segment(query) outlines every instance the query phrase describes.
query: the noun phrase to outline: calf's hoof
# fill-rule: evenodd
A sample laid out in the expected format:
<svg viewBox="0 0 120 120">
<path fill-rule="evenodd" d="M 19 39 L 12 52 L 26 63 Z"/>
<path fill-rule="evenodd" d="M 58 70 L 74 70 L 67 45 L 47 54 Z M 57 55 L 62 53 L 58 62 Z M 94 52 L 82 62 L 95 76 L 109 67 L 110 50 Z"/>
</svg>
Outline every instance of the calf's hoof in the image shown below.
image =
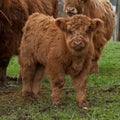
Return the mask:
<svg viewBox="0 0 120 120">
<path fill-rule="evenodd" d="M 26 99 L 30 97 L 32 97 L 32 92 L 24 91 L 22 91 L 22 97 Z"/>
<path fill-rule="evenodd" d="M 78 107 L 82 109 L 86 109 L 87 111 L 88 107 L 88 103 L 85 101 L 81 103 L 78 103 Z"/>
<path fill-rule="evenodd" d="M 53 102 L 54 106 L 59 107 L 63 106 L 62 105 L 61 99 L 54 99 Z"/>
<path fill-rule="evenodd" d="M 39 98 L 40 97 L 39 94 L 32 94 L 32 96 L 33 100 L 37 101 Z"/>
</svg>

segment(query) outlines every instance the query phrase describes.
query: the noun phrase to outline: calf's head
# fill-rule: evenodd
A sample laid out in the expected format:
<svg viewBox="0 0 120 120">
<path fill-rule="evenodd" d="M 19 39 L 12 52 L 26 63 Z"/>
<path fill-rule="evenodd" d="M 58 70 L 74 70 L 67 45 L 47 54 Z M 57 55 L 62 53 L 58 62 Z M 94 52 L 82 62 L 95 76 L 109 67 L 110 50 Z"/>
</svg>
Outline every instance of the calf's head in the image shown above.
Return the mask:
<svg viewBox="0 0 120 120">
<path fill-rule="evenodd" d="M 67 18 L 60 18 L 56 19 L 56 22 L 55 20 L 57 26 L 63 31 L 64 31 L 65 37 L 65 41 L 68 49 L 72 52 L 74 52 L 79 53 L 83 51 L 87 48 L 88 48 L 89 44 L 91 43 L 92 39 L 91 40 L 92 33 L 98 29 L 102 26 L 102 20 L 98 19 L 92 19 L 84 15 L 74 15 L 74 16 Z"/>
<path fill-rule="evenodd" d="M 90 0 L 65 0 L 64 4 L 64 8 L 67 15 L 70 16 L 77 14 L 79 14 L 83 13 L 85 4 Z"/>
</svg>

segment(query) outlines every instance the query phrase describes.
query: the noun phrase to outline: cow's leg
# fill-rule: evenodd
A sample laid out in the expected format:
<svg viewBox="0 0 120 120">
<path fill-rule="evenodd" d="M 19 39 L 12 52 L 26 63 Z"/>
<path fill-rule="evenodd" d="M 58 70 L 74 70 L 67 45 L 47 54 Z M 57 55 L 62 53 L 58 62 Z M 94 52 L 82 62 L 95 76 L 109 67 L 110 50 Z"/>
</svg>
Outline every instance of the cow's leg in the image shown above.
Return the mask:
<svg viewBox="0 0 120 120">
<path fill-rule="evenodd" d="M 76 99 L 79 107 L 82 108 L 86 108 L 88 105 L 86 99 L 86 84 L 88 75 L 90 71 L 91 65 L 91 59 L 86 59 L 85 63 L 86 63 L 83 67 L 83 68 L 80 74 L 79 75 L 74 77 L 73 75 L 72 79 L 73 77 L 73 80 L 74 89 L 76 93 Z"/>
<path fill-rule="evenodd" d="M 9 63 L 10 58 L 0 58 L 0 85 L 2 86 L 7 85 L 7 81 L 6 74 L 7 67 Z"/>
<path fill-rule="evenodd" d="M 52 88 L 52 92 L 51 97 L 54 105 L 59 106 L 62 104 L 62 99 L 61 101 L 62 97 L 61 93 L 62 95 L 62 89 L 64 85 L 65 81 L 65 75 L 64 71 L 62 67 L 63 66 L 58 63 L 60 62 L 57 62 L 52 59 L 52 61 L 47 62 L 49 63 L 47 67 L 46 66 L 49 75 L 50 77 L 50 83 Z"/>
<path fill-rule="evenodd" d="M 98 74 L 99 72 L 99 67 L 98 62 L 101 56 L 102 52 L 103 49 L 107 41 L 105 38 L 103 33 L 98 33 L 94 36 L 93 40 L 94 46 L 94 52 L 93 56 L 91 70 L 89 71 L 93 74 Z"/>
<path fill-rule="evenodd" d="M 92 60 L 91 68 L 90 73 L 94 74 L 98 74 L 99 72 L 99 66 L 98 62 L 100 58 L 102 52 L 101 48 L 97 48 L 94 44 L 94 52 Z"/>
<path fill-rule="evenodd" d="M 86 85 L 86 82 L 87 76 L 80 76 L 73 79 L 73 81 L 74 89 L 76 93 L 76 98 L 78 105 L 80 108 L 84 108 L 87 107 L 86 96 L 86 87 L 85 89 Z"/>
<path fill-rule="evenodd" d="M 24 65 L 26 66 L 21 66 L 21 70 L 22 82 L 23 87 L 22 90 L 22 96 L 24 97 L 28 97 L 32 95 L 32 80 L 34 79 L 35 71 L 35 65 Z"/>
<path fill-rule="evenodd" d="M 99 64 L 98 63 L 100 56 L 96 55 L 98 56 L 93 56 L 95 57 L 92 59 L 92 63 L 90 73 L 94 74 L 98 74 L 99 72 Z M 95 58 L 97 57 L 97 59 Z M 101 54 L 101 53 L 100 52 L 100 54 Z"/>
<path fill-rule="evenodd" d="M 41 65 L 38 65 L 36 69 L 35 75 L 33 80 L 32 83 L 32 91 L 35 98 L 37 98 L 40 91 L 41 86 L 41 82 L 44 76 L 45 72 L 45 67 Z"/>
<path fill-rule="evenodd" d="M 52 80 L 52 76 L 50 81 L 52 89 L 52 95 L 51 93 L 52 100 L 54 105 L 59 106 L 62 104 L 62 89 L 64 85 L 65 81 L 64 76 L 62 75 L 58 75 L 56 78 L 55 76 Z M 53 76 L 54 76 L 54 75 L 53 74 Z"/>
</svg>

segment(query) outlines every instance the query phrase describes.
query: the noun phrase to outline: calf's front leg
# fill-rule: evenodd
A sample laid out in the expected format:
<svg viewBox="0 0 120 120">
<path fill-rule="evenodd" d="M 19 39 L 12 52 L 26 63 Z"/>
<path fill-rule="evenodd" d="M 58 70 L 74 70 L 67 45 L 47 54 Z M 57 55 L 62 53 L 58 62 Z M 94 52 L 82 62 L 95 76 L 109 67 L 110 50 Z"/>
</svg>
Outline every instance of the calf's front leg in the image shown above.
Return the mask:
<svg viewBox="0 0 120 120">
<path fill-rule="evenodd" d="M 52 92 L 51 97 L 54 105 L 59 106 L 62 104 L 62 89 L 64 85 L 65 81 L 64 76 L 60 74 L 55 77 L 53 79 L 51 75 L 51 79 L 50 77 L 51 80 L 50 81 L 52 89 Z"/>
<path fill-rule="evenodd" d="M 45 70 L 44 66 L 38 66 L 35 73 L 34 78 L 32 82 L 32 87 L 33 97 L 37 99 L 39 96 L 40 91 L 41 87 L 41 83 L 43 78 L 45 74 Z"/>
<path fill-rule="evenodd" d="M 76 97 L 77 103 L 80 108 L 84 108 L 88 106 L 87 104 L 86 97 L 86 87 L 85 89 L 86 85 L 86 80 L 87 80 L 86 76 L 81 76 L 74 78 L 73 82 L 75 93 L 76 91 Z"/>
<path fill-rule="evenodd" d="M 86 85 L 87 79 L 90 69 L 91 65 L 91 61 L 87 60 L 89 61 L 84 62 L 87 64 L 85 65 L 84 66 L 82 70 L 78 76 L 74 77 L 73 76 L 73 81 L 74 89 L 76 93 L 76 98 L 78 105 L 80 108 L 85 108 L 83 109 L 87 108 L 88 104 L 87 105 L 86 94 Z"/>
<path fill-rule="evenodd" d="M 52 92 L 51 97 L 54 105 L 59 106 L 62 104 L 62 99 L 61 101 L 62 97 L 62 94 L 61 96 L 62 92 L 62 89 L 64 85 L 65 81 L 65 75 L 62 65 L 58 64 L 60 63 L 53 60 L 52 61 L 52 62 L 50 60 L 48 67 L 47 65 L 47 69 L 48 73 L 50 76 L 50 82 L 52 90 Z M 50 64 L 51 63 L 55 63 L 54 64 L 54 67 L 53 64 Z"/>
</svg>

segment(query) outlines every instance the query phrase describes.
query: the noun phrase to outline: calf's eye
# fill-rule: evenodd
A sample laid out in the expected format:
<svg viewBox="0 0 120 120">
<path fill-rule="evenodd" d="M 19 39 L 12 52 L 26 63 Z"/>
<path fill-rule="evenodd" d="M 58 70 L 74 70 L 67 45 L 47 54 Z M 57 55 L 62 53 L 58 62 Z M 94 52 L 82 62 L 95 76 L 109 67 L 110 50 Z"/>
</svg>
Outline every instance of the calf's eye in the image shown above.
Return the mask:
<svg viewBox="0 0 120 120">
<path fill-rule="evenodd" d="M 91 30 L 91 25 L 89 25 L 86 30 L 85 33 L 89 33 Z"/>
<path fill-rule="evenodd" d="M 68 30 L 68 33 L 72 35 L 74 34 L 74 31 L 70 30 Z"/>
</svg>

